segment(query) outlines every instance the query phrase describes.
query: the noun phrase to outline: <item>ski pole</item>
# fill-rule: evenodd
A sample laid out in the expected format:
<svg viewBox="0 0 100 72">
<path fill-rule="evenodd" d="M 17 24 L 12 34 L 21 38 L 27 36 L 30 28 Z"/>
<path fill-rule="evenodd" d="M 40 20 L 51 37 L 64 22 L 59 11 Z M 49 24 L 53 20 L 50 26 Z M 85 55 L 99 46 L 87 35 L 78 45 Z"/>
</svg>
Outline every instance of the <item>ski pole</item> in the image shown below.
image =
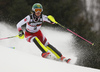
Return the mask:
<svg viewBox="0 0 100 72">
<path fill-rule="evenodd" d="M 14 36 L 4 38 L 0 38 L 0 40 L 8 39 L 11 38 L 18 37 L 18 35 Z"/>
<path fill-rule="evenodd" d="M 57 24 L 63 28 L 64 28 L 75 35 L 84 40 L 92 45 L 94 45 L 94 43 L 92 43 L 86 39 L 72 31 L 59 23 L 55 21 L 54 17 L 50 15 L 47 17 L 53 22 Z"/>
</svg>

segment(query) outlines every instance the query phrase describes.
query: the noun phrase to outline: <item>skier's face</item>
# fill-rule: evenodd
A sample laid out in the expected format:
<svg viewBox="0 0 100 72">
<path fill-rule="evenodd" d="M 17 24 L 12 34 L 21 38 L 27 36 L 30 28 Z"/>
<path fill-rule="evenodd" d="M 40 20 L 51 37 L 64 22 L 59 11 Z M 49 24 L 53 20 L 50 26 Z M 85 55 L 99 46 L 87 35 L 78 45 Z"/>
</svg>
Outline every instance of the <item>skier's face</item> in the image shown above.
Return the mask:
<svg viewBox="0 0 100 72">
<path fill-rule="evenodd" d="M 36 16 L 40 16 L 41 14 L 41 12 L 37 11 L 39 12 L 35 12 L 35 14 Z"/>
</svg>

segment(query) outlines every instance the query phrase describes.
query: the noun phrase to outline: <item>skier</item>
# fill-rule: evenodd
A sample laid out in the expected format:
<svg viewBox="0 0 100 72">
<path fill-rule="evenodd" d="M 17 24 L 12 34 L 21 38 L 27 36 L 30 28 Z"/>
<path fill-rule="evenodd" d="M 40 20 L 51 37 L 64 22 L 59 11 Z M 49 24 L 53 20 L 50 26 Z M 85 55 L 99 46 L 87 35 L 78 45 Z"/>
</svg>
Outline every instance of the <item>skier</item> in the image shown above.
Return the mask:
<svg viewBox="0 0 100 72">
<path fill-rule="evenodd" d="M 32 13 L 29 15 L 28 15 L 23 19 L 19 22 L 18 21 L 17 28 L 19 32 L 19 38 L 22 39 L 24 38 L 24 35 L 26 39 L 28 42 L 34 42 L 37 46 L 42 52 L 42 57 L 45 58 L 50 58 L 51 56 L 50 50 L 55 56 L 56 56 L 57 60 L 64 61 L 68 62 L 67 63 L 71 60 L 70 59 L 66 59 L 59 51 L 48 42 L 46 38 L 42 33 L 40 29 L 42 24 L 42 22 L 47 22 L 52 24 L 56 24 L 55 23 L 49 20 L 46 15 L 42 14 L 43 12 L 43 8 L 41 4 L 39 3 L 35 3 L 32 7 Z M 26 26 L 25 35 L 24 33 L 22 29 L 22 25 L 23 25 L 26 24 Z"/>
</svg>

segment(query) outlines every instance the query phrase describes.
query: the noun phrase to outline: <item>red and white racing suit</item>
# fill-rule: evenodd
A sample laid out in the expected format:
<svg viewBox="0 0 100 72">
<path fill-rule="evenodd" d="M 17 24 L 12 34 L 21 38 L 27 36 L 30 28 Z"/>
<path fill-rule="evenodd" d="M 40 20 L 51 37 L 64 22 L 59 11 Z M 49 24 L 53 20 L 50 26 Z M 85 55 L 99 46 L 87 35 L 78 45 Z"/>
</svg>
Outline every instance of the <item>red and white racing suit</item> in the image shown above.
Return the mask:
<svg viewBox="0 0 100 72">
<path fill-rule="evenodd" d="M 54 23 L 50 21 L 47 17 L 47 16 L 42 14 L 41 16 L 36 19 L 36 17 L 33 17 L 36 15 L 31 14 L 27 16 L 18 23 L 17 26 L 18 31 L 22 30 L 22 25 L 26 24 L 26 26 L 25 37 L 28 42 L 34 42 L 42 52 L 42 57 L 44 57 L 48 56 L 49 53 L 48 52 L 49 49 L 57 58 L 58 59 L 62 59 L 62 61 L 65 57 L 62 56 L 61 52 L 60 52 L 54 47 L 50 44 L 49 43 L 46 38 L 42 33 L 40 29 L 43 22 L 48 22 L 52 24 L 54 24 Z"/>
<path fill-rule="evenodd" d="M 41 41 L 44 46 L 46 46 L 50 43 L 48 43 L 46 38 L 42 33 L 40 29 L 43 22 L 47 22 L 53 24 L 54 24 L 54 23 L 50 21 L 47 17 L 47 16 L 42 14 L 37 20 L 37 22 L 35 18 L 36 17 L 32 17 L 35 15 L 31 14 L 27 16 L 18 23 L 17 26 L 18 31 L 22 30 L 22 25 L 26 24 L 26 26 L 25 37 L 28 42 L 33 42 L 33 39 L 36 37 Z"/>
</svg>

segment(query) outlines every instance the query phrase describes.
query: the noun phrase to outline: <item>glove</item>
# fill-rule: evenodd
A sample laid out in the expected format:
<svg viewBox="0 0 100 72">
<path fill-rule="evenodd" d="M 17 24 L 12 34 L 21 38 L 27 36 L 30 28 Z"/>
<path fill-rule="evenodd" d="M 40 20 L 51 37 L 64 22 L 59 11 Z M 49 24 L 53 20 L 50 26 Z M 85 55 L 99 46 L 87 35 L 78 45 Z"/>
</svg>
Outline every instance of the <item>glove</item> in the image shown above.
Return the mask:
<svg viewBox="0 0 100 72">
<path fill-rule="evenodd" d="M 23 39 L 24 39 L 24 34 L 23 30 L 20 30 L 19 33 L 18 38 Z"/>
</svg>

